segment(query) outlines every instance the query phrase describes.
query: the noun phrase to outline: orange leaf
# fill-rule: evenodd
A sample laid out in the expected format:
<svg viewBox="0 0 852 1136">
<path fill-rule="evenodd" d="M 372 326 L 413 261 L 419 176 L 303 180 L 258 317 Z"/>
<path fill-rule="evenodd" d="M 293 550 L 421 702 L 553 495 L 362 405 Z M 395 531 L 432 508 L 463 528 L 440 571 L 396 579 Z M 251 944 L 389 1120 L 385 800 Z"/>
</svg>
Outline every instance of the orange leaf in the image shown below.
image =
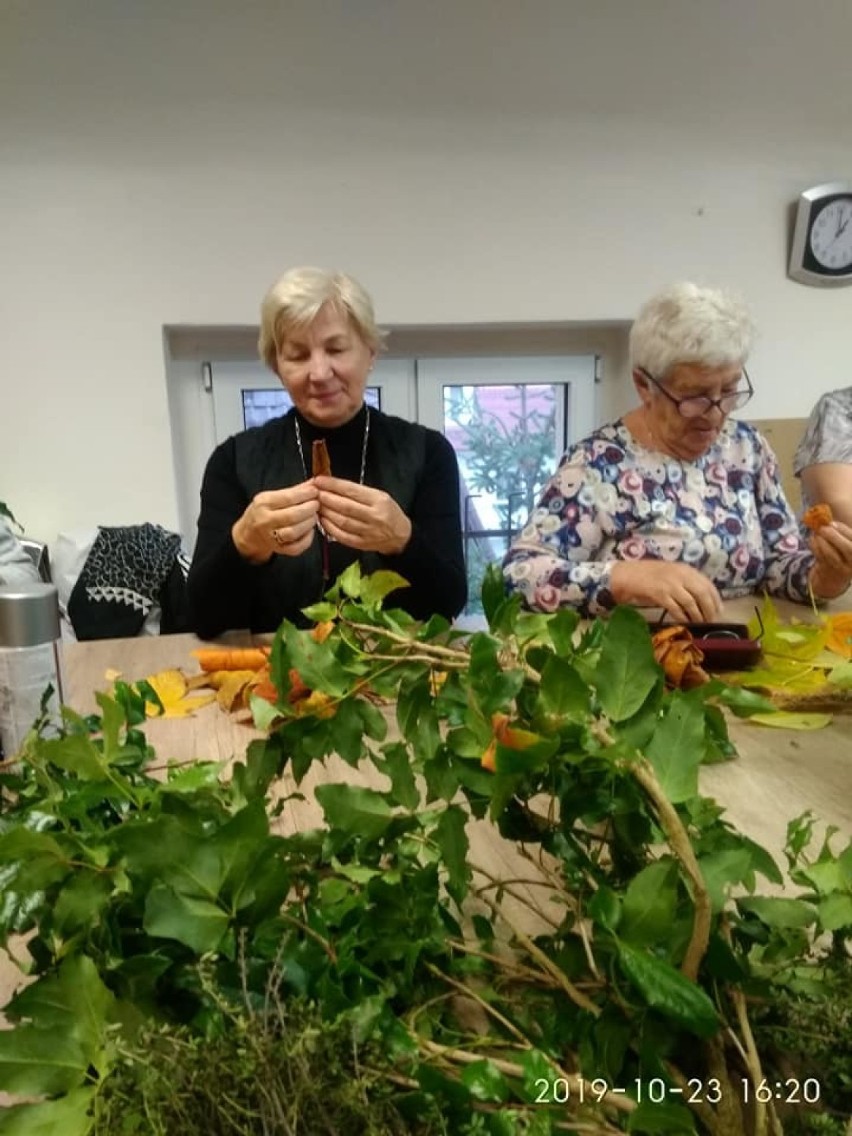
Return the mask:
<svg viewBox="0 0 852 1136">
<path fill-rule="evenodd" d="M 829 629 L 828 637 L 825 644 L 826 648 L 848 659 L 852 659 L 852 613 L 839 613 L 827 617 L 826 622 Z"/>
<path fill-rule="evenodd" d="M 805 511 L 802 517 L 802 523 L 808 528 L 815 532 L 826 525 L 831 524 L 833 520 L 833 515 L 831 507 L 826 503 L 821 503 L 812 506 Z"/>
<path fill-rule="evenodd" d="M 658 631 L 651 637 L 655 659 L 663 669 L 668 686 L 690 689 L 710 680 L 709 676 L 700 665 L 704 657 L 702 652 L 687 629 L 680 626 L 673 626 Z"/>
<path fill-rule="evenodd" d="M 496 768 L 496 739 L 493 737 L 483 754 L 481 760 L 481 767 L 490 772 L 495 772 Z"/>
</svg>

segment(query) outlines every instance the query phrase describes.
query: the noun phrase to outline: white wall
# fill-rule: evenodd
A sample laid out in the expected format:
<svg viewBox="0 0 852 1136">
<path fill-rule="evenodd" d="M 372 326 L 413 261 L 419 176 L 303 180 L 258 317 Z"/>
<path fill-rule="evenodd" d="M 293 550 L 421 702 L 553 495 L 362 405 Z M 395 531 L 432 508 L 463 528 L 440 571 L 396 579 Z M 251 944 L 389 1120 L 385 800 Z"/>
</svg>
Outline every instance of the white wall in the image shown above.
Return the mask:
<svg viewBox="0 0 852 1136">
<path fill-rule="evenodd" d="M 625 320 L 656 287 L 686 277 L 733 286 L 750 300 L 763 333 L 753 360 L 754 417 L 802 416 L 821 390 L 847 383 L 852 289 L 812 290 L 786 280 L 789 207 L 803 187 L 852 175 L 852 111 L 847 53 L 852 37 L 852 5 L 846 0 L 713 0 L 527 0 L 360 0 L 146 0 L 0 0 L 0 418 L 0 492 L 31 531 L 50 541 L 58 528 L 149 520 L 178 524 L 163 348 L 163 325 L 252 324 L 263 289 L 285 268 L 299 262 L 345 267 L 369 285 L 384 325 Z"/>
</svg>

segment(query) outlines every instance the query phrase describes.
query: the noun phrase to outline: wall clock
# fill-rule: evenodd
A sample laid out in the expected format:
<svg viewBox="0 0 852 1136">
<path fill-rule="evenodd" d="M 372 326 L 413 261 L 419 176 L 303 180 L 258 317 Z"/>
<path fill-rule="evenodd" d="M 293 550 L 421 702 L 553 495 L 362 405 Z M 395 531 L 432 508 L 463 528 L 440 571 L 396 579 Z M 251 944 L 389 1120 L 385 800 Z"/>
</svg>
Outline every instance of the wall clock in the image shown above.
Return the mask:
<svg viewBox="0 0 852 1136">
<path fill-rule="evenodd" d="M 833 182 L 817 186 L 802 193 L 799 199 L 794 226 L 788 274 L 793 279 L 806 284 L 823 287 L 831 287 L 852 284 L 852 183 Z"/>
</svg>

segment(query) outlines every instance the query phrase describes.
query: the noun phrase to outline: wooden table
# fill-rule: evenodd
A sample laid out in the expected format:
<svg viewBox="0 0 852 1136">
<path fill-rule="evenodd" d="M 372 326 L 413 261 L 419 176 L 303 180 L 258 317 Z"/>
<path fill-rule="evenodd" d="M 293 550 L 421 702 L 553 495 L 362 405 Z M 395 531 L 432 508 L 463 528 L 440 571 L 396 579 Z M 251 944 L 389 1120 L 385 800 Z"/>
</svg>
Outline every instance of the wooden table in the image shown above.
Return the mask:
<svg viewBox="0 0 852 1136">
<path fill-rule="evenodd" d="M 852 716 L 837 716 L 827 729 L 806 733 L 766 728 L 731 718 L 729 730 L 739 752 L 738 760 L 701 769 L 700 784 L 702 791 L 725 805 L 730 822 L 769 850 L 781 867 L 787 822 L 806 809 L 812 809 L 821 826 L 834 825 L 841 831 L 837 839 L 852 837 Z M 179 667 L 190 672 L 198 669 L 190 651 L 201 644 L 192 634 L 65 644 L 67 702 L 83 714 L 96 710 L 93 691 L 110 687 L 104 672 L 118 669 L 127 680 L 137 680 L 164 668 Z M 239 723 L 213 703 L 187 718 L 150 720 L 144 728 L 159 762 L 206 760 L 229 761 L 243 755 L 250 740 L 258 735 L 251 727 Z M 290 831 L 316 826 L 323 818 L 312 791 L 319 783 L 338 780 L 384 788 L 383 779 L 367 765 L 354 769 L 333 757 L 324 766 L 316 763 L 300 786 L 307 800 L 288 803 L 280 824 Z M 530 865 L 525 862 L 519 872 L 518 853 L 486 823 L 470 824 L 471 862 L 486 865 L 494 875 L 529 877 Z M 730 602 L 723 618 L 743 622 L 753 614 L 754 600 Z M 808 618 L 808 609 L 779 602 L 782 616 Z M 5 1003 L 11 976 L 0 969 L 0 1007 Z M 288 771 L 281 782 L 281 793 L 291 793 L 296 787 Z M 229 636 L 229 646 L 251 643 L 250 636 Z"/>
<path fill-rule="evenodd" d="M 827 728 L 812 732 L 772 729 L 730 717 L 730 734 L 739 752 L 738 760 L 701 769 L 701 790 L 726 807 L 730 822 L 767 848 L 781 864 L 787 821 L 809 808 L 823 825 L 836 825 L 847 839 L 852 838 L 852 715 L 837 715 Z M 104 675 L 108 668 L 118 669 L 130 681 L 169 667 L 196 670 L 191 651 L 201 643 L 192 634 L 67 644 L 65 650 L 70 704 L 85 714 L 95 709 L 93 690 L 109 688 Z M 145 730 L 160 760 L 228 760 L 242 755 L 249 741 L 258 734 L 235 721 L 213 704 L 184 719 L 152 719 Z M 290 821 L 298 828 L 317 824 L 321 814 L 311 801 L 311 788 L 325 780 L 344 780 L 364 784 L 376 783 L 367 770 L 356 770 L 332 758 L 324 769 L 317 764 L 303 786 L 309 799 L 306 805 L 290 810 Z M 745 621 L 754 614 L 755 600 L 748 598 L 727 603 L 724 620 Z M 776 600 L 782 618 L 812 618 L 808 608 Z M 494 846 L 488 854 L 502 859 L 505 851 Z M 252 641 L 245 636 L 233 638 L 234 645 Z M 845 602 L 836 601 L 832 607 L 842 611 Z M 295 787 L 286 774 L 289 792 Z"/>
</svg>

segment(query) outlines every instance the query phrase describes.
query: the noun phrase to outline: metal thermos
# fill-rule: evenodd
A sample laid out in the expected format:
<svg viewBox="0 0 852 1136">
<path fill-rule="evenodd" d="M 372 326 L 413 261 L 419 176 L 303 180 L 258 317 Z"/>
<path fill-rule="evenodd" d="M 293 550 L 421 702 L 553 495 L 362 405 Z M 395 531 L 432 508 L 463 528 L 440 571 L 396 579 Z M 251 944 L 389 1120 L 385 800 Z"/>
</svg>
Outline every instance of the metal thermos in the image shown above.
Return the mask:
<svg viewBox="0 0 852 1136">
<path fill-rule="evenodd" d="M 60 717 L 59 708 L 63 700 L 63 674 L 58 596 L 56 587 L 45 582 L 0 586 L 0 742 L 5 759 L 11 758 L 18 752 L 27 734 L 40 714 L 43 696 L 49 686 L 52 690 L 47 706 L 48 715 L 58 724 Z"/>
</svg>

